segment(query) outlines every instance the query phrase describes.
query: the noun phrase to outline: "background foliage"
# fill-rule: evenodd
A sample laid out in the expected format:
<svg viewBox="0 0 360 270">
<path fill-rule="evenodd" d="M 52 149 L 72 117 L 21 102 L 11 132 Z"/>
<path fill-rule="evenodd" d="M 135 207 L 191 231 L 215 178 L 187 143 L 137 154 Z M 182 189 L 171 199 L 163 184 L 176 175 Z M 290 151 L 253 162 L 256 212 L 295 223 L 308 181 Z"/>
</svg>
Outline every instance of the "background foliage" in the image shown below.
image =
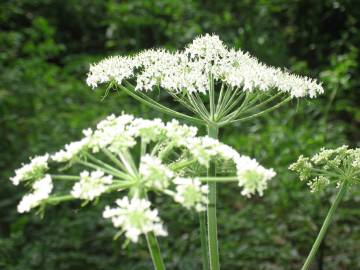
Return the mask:
<svg viewBox="0 0 360 270">
<path fill-rule="evenodd" d="M 111 241 L 114 232 L 111 226 L 100 218 L 101 203 L 96 210 L 89 206 L 77 211 L 76 202 L 48 209 L 44 220 L 32 214 L 20 215 L 16 213 L 16 205 L 23 194 L 8 181 L 14 169 L 29 156 L 55 150 L 66 142 L 77 138 L 83 128 L 91 125 L 108 114 L 126 112 L 149 118 L 159 115 L 122 94 L 114 93 L 101 102 L 102 91 L 92 92 L 84 82 L 89 64 L 107 55 L 134 52 L 141 49 L 159 46 L 178 49 L 201 33 L 217 33 L 227 44 L 249 51 L 266 63 L 285 67 L 300 73 L 320 78 L 324 83 L 326 94 L 317 100 L 293 102 L 280 110 L 255 121 L 229 128 L 221 134 L 222 139 L 243 153 L 256 157 L 265 165 L 276 168 L 278 174 L 263 198 L 244 199 L 236 186 L 221 186 L 219 196 L 220 246 L 223 269 L 299 269 L 323 220 L 333 191 L 317 196 L 309 193 L 307 187 L 288 171 L 287 167 L 300 154 L 312 154 L 322 146 L 359 145 L 360 101 L 359 87 L 360 1 L 353 0 L 291 1 L 284 0 L 268 1 L 147 0 L 118 1 L 114 0 L 13 0 L 0 2 L 0 219 L 0 268 L 12 270 L 36 269 L 59 270 L 92 269 L 152 269 L 144 243 L 123 247 L 123 241 Z M 313 269 L 360 269 L 360 209 L 360 191 L 354 187 L 343 203 L 322 247 Z M 200 269 L 198 226 L 196 215 L 183 212 L 169 202 L 159 199 L 162 216 L 168 226 L 170 237 L 160 240 L 169 269 Z"/>
</svg>

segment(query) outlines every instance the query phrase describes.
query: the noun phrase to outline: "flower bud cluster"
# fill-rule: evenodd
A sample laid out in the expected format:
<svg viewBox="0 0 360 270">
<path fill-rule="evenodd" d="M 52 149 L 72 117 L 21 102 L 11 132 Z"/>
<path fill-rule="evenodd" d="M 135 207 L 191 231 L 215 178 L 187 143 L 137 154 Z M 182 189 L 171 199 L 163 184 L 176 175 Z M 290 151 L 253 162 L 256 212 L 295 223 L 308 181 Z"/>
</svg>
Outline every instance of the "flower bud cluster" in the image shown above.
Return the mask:
<svg viewBox="0 0 360 270">
<path fill-rule="evenodd" d="M 360 148 L 350 149 L 345 145 L 335 149 L 328 149 L 322 148 L 319 153 L 310 158 L 301 155 L 296 162 L 290 165 L 289 169 L 298 173 L 301 181 L 307 181 L 307 183 L 310 188 L 311 192 L 317 192 L 332 184 L 339 186 L 342 182 L 347 181 L 351 184 L 359 183 L 360 169 Z"/>
</svg>

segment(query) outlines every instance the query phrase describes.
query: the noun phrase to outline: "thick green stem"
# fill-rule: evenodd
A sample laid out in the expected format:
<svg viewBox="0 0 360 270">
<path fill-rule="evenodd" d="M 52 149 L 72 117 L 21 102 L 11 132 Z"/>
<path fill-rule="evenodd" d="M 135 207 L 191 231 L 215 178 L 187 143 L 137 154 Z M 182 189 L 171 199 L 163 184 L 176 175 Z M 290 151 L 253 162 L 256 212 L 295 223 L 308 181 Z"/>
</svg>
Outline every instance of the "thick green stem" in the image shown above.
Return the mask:
<svg viewBox="0 0 360 270">
<path fill-rule="evenodd" d="M 306 260 L 302 268 L 302 270 L 308 270 L 311 265 L 312 262 L 325 235 L 330 224 L 333 216 L 336 210 L 346 191 L 347 186 L 347 182 L 345 181 L 344 181 L 341 186 L 337 195 L 327 215 L 319 233 Z"/>
<path fill-rule="evenodd" d="M 216 182 L 208 182 L 209 190 L 208 199 L 209 201 L 207 210 L 208 232 L 209 258 L 210 256 L 210 270 L 219 270 L 220 268 L 218 247 L 217 230 L 216 202 L 216 196 L 217 198 L 216 189 Z M 208 133 L 209 137 L 217 139 L 218 137 L 218 127 L 216 126 L 208 125 Z M 215 163 L 211 161 L 208 171 L 208 176 L 216 176 L 216 170 Z"/>
<path fill-rule="evenodd" d="M 203 269 L 204 270 L 209 270 L 210 268 L 209 254 L 209 250 L 207 238 L 206 218 L 207 220 L 206 212 L 204 211 L 200 213 L 199 212 L 200 230 L 200 236 L 202 253 Z"/>
<path fill-rule="evenodd" d="M 203 182 L 235 182 L 239 181 L 237 176 L 223 176 L 221 177 L 199 177 L 199 180 Z"/>
<path fill-rule="evenodd" d="M 154 267 L 155 270 L 165 270 L 165 266 L 162 259 L 159 245 L 157 240 L 156 237 L 153 232 L 150 232 L 146 234 L 146 238 L 148 246 L 150 252 Z"/>
</svg>

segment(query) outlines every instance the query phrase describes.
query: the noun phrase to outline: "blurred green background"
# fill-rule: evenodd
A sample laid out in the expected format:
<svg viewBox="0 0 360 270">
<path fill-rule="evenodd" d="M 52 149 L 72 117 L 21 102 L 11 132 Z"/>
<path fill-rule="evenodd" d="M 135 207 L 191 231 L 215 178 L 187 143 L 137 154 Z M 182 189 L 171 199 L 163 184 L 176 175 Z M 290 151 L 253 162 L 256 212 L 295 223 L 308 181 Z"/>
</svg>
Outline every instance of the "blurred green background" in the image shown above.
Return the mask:
<svg viewBox="0 0 360 270">
<path fill-rule="evenodd" d="M 162 115 L 139 104 L 124 94 L 112 94 L 102 101 L 103 90 L 92 91 L 84 82 L 89 64 L 111 54 L 124 54 L 146 48 L 157 47 L 180 48 L 201 33 L 216 33 L 229 45 L 248 51 L 266 63 L 287 68 L 298 73 L 318 78 L 324 83 L 326 94 L 315 100 L 294 101 L 278 110 L 259 119 L 226 129 L 221 134 L 221 139 L 243 153 L 257 158 L 264 165 L 275 168 L 278 173 L 263 197 L 244 198 L 235 184 L 221 186 L 219 194 L 219 227 L 222 269 L 264 269 L 275 270 L 299 269 L 307 254 L 328 209 L 334 190 L 329 190 L 323 194 L 310 194 L 305 184 L 300 182 L 286 167 L 301 154 L 313 154 L 323 146 L 331 147 L 345 144 L 360 146 L 360 72 L 359 65 L 360 25 L 360 1 L 354 0 L 292 0 L 258 0 L 207 1 L 175 0 L 138 0 L 126 1 L 104 0 L 1 0 L 0 8 L 0 269 L 9 270 L 45 269 L 49 270 L 152 269 L 145 243 L 123 247 L 123 239 L 113 242 L 114 228 L 100 217 L 102 204 L 95 207 L 88 206 L 78 210 L 78 203 L 74 202 L 47 209 L 44 220 L 33 214 L 17 215 L 16 206 L 24 192 L 18 187 L 13 187 L 8 179 L 27 157 L 55 150 L 67 142 L 78 138 L 82 129 L 92 125 L 108 114 L 126 112 L 149 118 Z M 328 270 L 360 269 L 360 187 L 354 187 L 347 195 L 321 248 L 313 268 Z M 169 237 L 159 240 L 168 268 L 186 270 L 201 269 L 197 215 L 186 212 L 159 198 L 158 204 L 169 231 Z"/>
</svg>

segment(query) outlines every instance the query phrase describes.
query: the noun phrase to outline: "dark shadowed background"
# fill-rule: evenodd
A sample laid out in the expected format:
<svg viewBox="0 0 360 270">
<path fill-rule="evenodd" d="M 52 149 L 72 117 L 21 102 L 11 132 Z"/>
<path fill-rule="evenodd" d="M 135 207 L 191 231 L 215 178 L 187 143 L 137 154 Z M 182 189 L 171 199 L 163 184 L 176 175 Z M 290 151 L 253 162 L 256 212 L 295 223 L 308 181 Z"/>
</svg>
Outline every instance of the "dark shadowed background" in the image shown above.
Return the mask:
<svg viewBox="0 0 360 270">
<path fill-rule="evenodd" d="M 222 269 L 278 270 L 299 269 L 307 254 L 328 209 L 333 190 L 318 195 L 310 194 L 305 184 L 300 182 L 286 167 L 301 154 L 313 154 L 323 146 L 330 147 L 345 144 L 359 147 L 360 133 L 360 73 L 359 65 L 360 25 L 360 1 L 354 0 L 293 0 L 256 1 L 246 0 L 219 1 L 163 0 L 135 0 L 130 1 L 96 0 L 0 0 L 0 269 L 11 270 L 91 270 L 148 269 L 152 268 L 144 241 L 123 247 L 123 239 L 113 242 L 114 228 L 101 218 L 102 203 L 95 207 L 88 206 L 78 210 L 78 201 L 47 209 L 44 219 L 32 214 L 19 215 L 15 208 L 24 190 L 12 186 L 8 179 L 27 157 L 55 150 L 67 142 L 78 138 L 82 129 L 92 125 L 108 114 L 126 112 L 147 118 L 164 116 L 139 104 L 124 94 L 113 93 L 102 101 L 103 89 L 93 91 L 84 83 L 89 64 L 111 54 L 125 54 L 152 47 L 180 48 L 201 33 L 217 33 L 228 45 L 248 51 L 264 62 L 320 79 L 324 84 L 326 94 L 315 100 L 294 101 L 278 110 L 259 119 L 226 129 L 221 135 L 221 139 L 243 153 L 257 158 L 264 165 L 275 168 L 278 173 L 263 197 L 243 198 L 236 185 L 221 185 L 219 197 L 219 227 Z M 360 270 L 360 187 L 354 187 L 344 200 L 321 248 L 313 269 L 336 270 Z M 169 269 L 193 270 L 201 268 L 197 216 L 159 199 L 158 204 L 169 231 L 169 237 L 159 240 Z"/>
</svg>

